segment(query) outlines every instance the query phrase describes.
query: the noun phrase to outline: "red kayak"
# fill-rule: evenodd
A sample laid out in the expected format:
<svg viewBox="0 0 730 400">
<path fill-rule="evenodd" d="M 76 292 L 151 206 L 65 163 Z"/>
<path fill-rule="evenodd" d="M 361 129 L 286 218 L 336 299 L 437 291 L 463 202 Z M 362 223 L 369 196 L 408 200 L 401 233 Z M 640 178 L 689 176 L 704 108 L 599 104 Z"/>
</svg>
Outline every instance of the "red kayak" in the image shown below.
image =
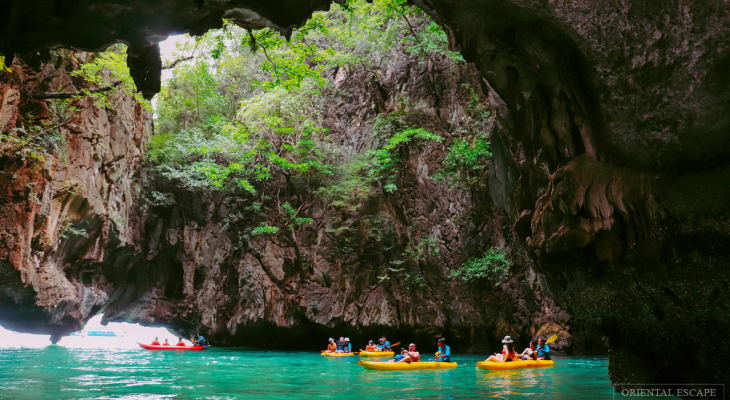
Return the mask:
<svg viewBox="0 0 730 400">
<path fill-rule="evenodd" d="M 186 350 L 197 351 L 204 350 L 210 347 L 209 345 L 203 346 L 176 346 L 168 345 L 170 346 L 156 345 L 151 345 L 143 344 L 138 342 L 138 345 L 143 348 L 149 350 Z"/>
</svg>

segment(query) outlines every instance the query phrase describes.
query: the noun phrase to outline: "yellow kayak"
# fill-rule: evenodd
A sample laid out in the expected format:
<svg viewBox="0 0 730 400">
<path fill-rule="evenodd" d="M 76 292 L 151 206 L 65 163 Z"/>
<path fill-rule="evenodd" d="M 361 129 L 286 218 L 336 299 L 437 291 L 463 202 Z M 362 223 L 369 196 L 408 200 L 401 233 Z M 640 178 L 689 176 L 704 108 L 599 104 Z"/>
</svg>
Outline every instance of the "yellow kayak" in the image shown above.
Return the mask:
<svg viewBox="0 0 730 400">
<path fill-rule="evenodd" d="M 321 353 L 322 356 L 339 357 L 350 356 L 354 356 L 354 353 L 330 353 L 325 352 Z"/>
<path fill-rule="evenodd" d="M 449 369 L 457 367 L 457 363 L 453 362 L 449 363 L 445 362 L 422 362 L 400 363 L 377 362 L 371 361 L 360 361 L 357 363 L 366 369 L 375 370 L 412 370 L 435 369 Z"/>
<path fill-rule="evenodd" d="M 392 357 L 396 354 L 392 351 L 376 352 L 369 352 L 361 351 L 360 354 L 361 357 Z"/>
<path fill-rule="evenodd" d="M 479 362 L 475 365 L 480 369 L 497 370 L 509 370 L 527 368 L 550 367 L 554 366 L 554 361 L 550 360 L 518 360 L 510 362 L 499 362 L 491 361 Z"/>
</svg>

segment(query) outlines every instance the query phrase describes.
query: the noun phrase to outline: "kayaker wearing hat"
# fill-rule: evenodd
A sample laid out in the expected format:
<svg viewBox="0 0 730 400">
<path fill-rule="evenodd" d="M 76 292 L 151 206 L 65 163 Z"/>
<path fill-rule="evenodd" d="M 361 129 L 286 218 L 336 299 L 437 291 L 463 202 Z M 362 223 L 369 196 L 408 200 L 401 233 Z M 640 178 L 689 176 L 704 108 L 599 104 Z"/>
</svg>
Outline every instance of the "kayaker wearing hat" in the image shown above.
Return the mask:
<svg viewBox="0 0 730 400">
<path fill-rule="evenodd" d="M 374 352 L 376 351 L 376 347 L 373 340 L 369 340 L 369 342 L 365 350 L 360 349 L 361 352 Z"/>
<path fill-rule="evenodd" d="M 329 342 L 327 350 L 327 352 L 332 353 L 336 352 L 337 348 L 337 344 L 335 342 L 334 338 L 329 338 Z"/>
<path fill-rule="evenodd" d="M 506 336 L 502 341 L 503 345 L 503 349 L 502 354 L 495 353 L 494 355 L 489 357 L 486 361 L 505 362 L 510 362 L 514 360 L 517 356 L 514 350 L 513 341 L 510 336 Z"/>
<path fill-rule="evenodd" d="M 537 354 L 537 359 L 540 360 L 550 360 L 550 348 L 543 337 L 539 337 L 538 341 Z"/>
<path fill-rule="evenodd" d="M 388 341 L 387 340 L 385 335 L 383 335 L 380 339 L 377 351 L 392 351 L 390 342 Z"/>
<path fill-rule="evenodd" d="M 347 337 L 343 339 L 346 345 L 344 348 L 344 352 L 349 353 L 351 353 L 352 352 L 350 339 Z"/>
</svg>

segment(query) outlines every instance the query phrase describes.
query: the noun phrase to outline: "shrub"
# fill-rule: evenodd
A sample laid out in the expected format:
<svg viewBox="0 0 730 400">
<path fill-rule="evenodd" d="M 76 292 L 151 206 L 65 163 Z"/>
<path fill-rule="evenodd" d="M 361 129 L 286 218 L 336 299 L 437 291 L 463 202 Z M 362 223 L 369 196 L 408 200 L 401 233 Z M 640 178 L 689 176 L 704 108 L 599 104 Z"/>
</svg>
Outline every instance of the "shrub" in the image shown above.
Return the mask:
<svg viewBox="0 0 730 400">
<path fill-rule="evenodd" d="M 492 282 L 497 286 L 505 281 L 509 275 L 512 264 L 508 258 L 504 249 L 500 248 L 491 248 L 483 257 L 470 259 L 464 263 L 458 268 L 450 272 L 450 277 L 459 277 L 463 280 L 468 282 L 472 281 L 485 280 Z"/>
</svg>

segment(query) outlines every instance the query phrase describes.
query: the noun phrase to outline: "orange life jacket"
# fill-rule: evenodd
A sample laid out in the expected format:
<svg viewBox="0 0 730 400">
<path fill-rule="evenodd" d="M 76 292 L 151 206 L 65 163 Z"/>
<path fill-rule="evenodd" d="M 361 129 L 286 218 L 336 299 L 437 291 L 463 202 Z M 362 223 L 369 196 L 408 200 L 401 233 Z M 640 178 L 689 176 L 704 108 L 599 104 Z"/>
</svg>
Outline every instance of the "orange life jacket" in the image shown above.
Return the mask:
<svg viewBox="0 0 730 400">
<path fill-rule="evenodd" d="M 336 351 L 337 349 L 337 345 L 334 343 L 330 343 L 328 346 L 328 350 L 332 351 Z"/>
<path fill-rule="evenodd" d="M 167 342 L 166 342 L 162 345 L 165 346 L 172 346 Z"/>
<path fill-rule="evenodd" d="M 175 345 L 178 346 L 185 346 L 187 345 L 183 342 L 179 342 Z"/>
<path fill-rule="evenodd" d="M 374 346 L 369 346 L 371 345 L 367 346 L 366 347 L 366 351 L 369 352 L 374 352 L 376 351 L 376 347 Z"/>
<path fill-rule="evenodd" d="M 151 345 L 158 345 L 159 347 L 160 343 L 160 342 L 156 340 L 152 342 Z"/>
</svg>

